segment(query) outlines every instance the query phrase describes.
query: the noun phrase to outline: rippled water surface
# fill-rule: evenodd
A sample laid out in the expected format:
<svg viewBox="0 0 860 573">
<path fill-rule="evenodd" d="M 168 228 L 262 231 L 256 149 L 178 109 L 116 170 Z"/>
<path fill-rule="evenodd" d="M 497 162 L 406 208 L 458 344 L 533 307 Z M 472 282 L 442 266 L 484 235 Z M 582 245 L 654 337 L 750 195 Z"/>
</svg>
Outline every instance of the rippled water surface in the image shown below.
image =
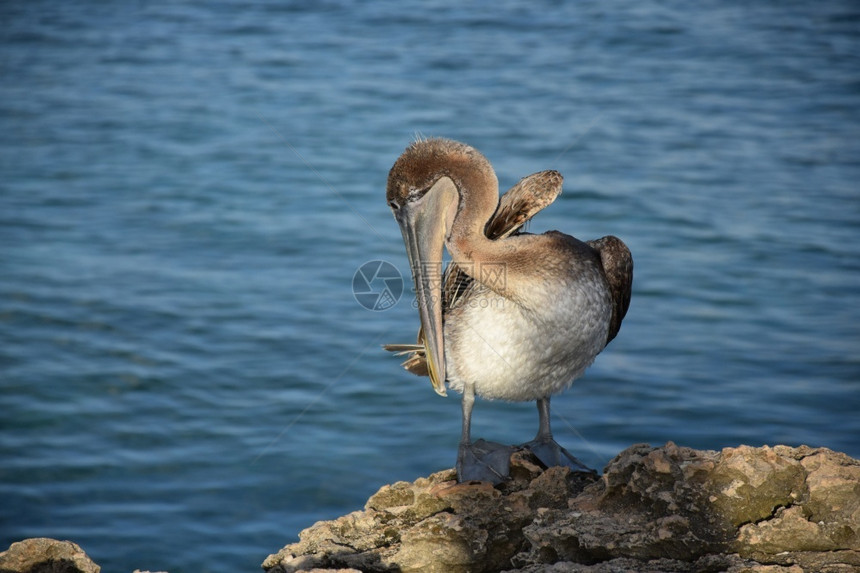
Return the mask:
<svg viewBox="0 0 860 573">
<path fill-rule="evenodd" d="M 388 168 L 416 133 L 454 137 L 480 148 L 494 164 L 505 189 L 526 174 L 553 167 L 565 174 L 565 194 L 536 220 L 530 230 L 559 229 L 584 239 L 615 233 L 629 244 L 637 264 L 633 303 L 620 334 L 580 382 L 553 401 L 557 439 L 598 469 L 630 443 L 671 441 L 699 448 L 783 443 L 826 446 L 860 456 L 860 18 L 856 3 L 618 2 L 454 4 L 311 2 L 61 2 L 5 2 L 0 9 L 0 503 L 0 547 L 32 535 L 76 540 L 107 571 L 257 571 L 261 561 L 315 521 L 353 511 L 382 484 L 451 467 L 459 435 L 459 401 L 436 397 L 427 382 L 404 373 L 379 344 L 412 341 L 418 323 L 409 292 L 389 311 L 368 312 L 352 297 L 353 274 L 367 260 L 391 261 L 409 278 L 401 237 L 383 198 Z M 529 439 L 537 427 L 533 404 L 477 403 L 474 435 L 515 443 Z"/>
</svg>

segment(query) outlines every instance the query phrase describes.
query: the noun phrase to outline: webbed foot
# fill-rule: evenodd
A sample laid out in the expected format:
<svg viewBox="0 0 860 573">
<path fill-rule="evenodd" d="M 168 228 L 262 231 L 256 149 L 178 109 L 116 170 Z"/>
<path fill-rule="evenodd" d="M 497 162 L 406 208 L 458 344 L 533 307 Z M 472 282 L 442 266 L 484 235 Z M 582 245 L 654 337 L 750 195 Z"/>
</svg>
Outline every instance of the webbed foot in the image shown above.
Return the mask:
<svg viewBox="0 0 860 573">
<path fill-rule="evenodd" d="M 460 445 L 456 467 L 458 482 L 475 481 L 487 481 L 496 485 L 508 479 L 510 471 L 510 456 L 517 449 L 513 447 L 480 439 L 473 443 Z"/>
<path fill-rule="evenodd" d="M 574 472 L 596 474 L 596 470 L 589 468 L 583 463 L 561 446 L 552 438 L 540 438 L 524 444 L 520 447 L 530 450 L 546 467 L 562 466 L 570 468 Z"/>
</svg>

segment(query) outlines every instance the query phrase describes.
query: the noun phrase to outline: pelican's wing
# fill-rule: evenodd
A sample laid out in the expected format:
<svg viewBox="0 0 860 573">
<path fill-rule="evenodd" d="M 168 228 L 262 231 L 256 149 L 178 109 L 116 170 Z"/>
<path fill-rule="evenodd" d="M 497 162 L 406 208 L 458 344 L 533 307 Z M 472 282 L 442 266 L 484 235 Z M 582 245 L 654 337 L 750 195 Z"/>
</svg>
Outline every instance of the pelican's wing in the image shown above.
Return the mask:
<svg viewBox="0 0 860 573">
<path fill-rule="evenodd" d="M 596 240 L 587 241 L 588 245 L 595 249 L 600 255 L 601 261 L 610 289 L 612 300 L 612 312 L 607 340 L 607 344 L 618 334 L 622 321 L 628 310 L 631 298 L 633 274 L 633 260 L 629 249 L 619 238 L 609 235 Z"/>
<path fill-rule="evenodd" d="M 502 196 L 498 208 L 488 223 L 485 230 L 487 237 L 494 240 L 504 238 L 516 232 L 535 215 L 549 205 L 561 194 L 563 178 L 559 171 L 549 170 L 532 174 L 523 178 Z"/>
</svg>

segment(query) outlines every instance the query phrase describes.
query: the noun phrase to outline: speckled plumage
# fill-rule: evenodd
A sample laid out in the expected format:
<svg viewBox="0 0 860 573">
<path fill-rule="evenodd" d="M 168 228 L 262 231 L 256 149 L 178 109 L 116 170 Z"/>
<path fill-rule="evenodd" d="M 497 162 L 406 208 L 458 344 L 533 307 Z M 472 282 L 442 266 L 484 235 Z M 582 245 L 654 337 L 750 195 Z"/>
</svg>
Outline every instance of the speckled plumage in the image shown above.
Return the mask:
<svg viewBox="0 0 860 573">
<path fill-rule="evenodd" d="M 616 335 L 629 305 L 632 280 L 632 258 L 624 243 L 613 235 L 585 243 L 562 233 L 551 231 L 542 235 L 521 234 L 520 229 L 536 214 L 554 201 L 561 192 L 562 176 L 556 171 L 543 171 L 525 177 L 503 195 L 484 232 L 491 240 L 523 243 L 523 249 L 533 253 L 525 274 L 529 282 L 528 304 L 494 291 L 463 271 L 455 262 L 446 269 L 442 288 L 446 359 L 449 386 L 459 393 L 471 380 L 478 395 L 486 398 L 519 401 L 533 400 L 562 391 L 582 374 L 608 342 Z M 450 147 L 462 155 L 477 155 L 486 162 L 475 150 L 460 143 L 426 139 L 415 142 L 392 168 L 389 184 L 389 201 L 398 197 L 391 191 L 399 186 L 410 196 L 433 183 L 433 174 L 451 174 L 452 166 L 444 167 L 445 148 Z M 428 375 L 421 332 L 417 345 L 386 345 L 388 349 L 411 355 L 403 364 L 407 370 L 421 376 Z"/>
<path fill-rule="evenodd" d="M 537 437 L 526 445 L 546 465 L 564 464 L 576 471 L 591 471 L 552 439 L 549 417 L 549 399 L 581 376 L 611 339 L 616 336 L 629 305 L 632 281 L 632 258 L 625 244 L 613 235 L 586 243 L 554 230 L 537 236 L 519 231 L 526 222 L 555 199 L 561 191 L 561 174 L 547 170 L 524 178 L 499 200 L 497 179 L 489 162 L 475 148 L 440 138 L 414 142 L 396 161 L 388 177 L 387 200 L 400 226 L 413 270 L 421 322 L 417 345 L 386 345 L 387 350 L 410 355 L 402 365 L 412 373 L 429 376 L 435 390 L 445 396 L 445 385 L 463 394 L 463 430 L 457 462 L 458 480 L 480 479 L 497 483 L 507 478 L 510 447 L 486 441 L 471 442 L 470 429 L 474 396 L 513 401 L 537 400 L 540 422 Z M 432 276 L 441 265 L 444 244 L 453 260 L 443 276 Z"/>
<path fill-rule="evenodd" d="M 536 252 L 552 253 L 557 256 L 536 256 L 529 274 L 533 277 L 527 298 L 515 301 L 478 283 L 451 308 L 445 310 L 445 341 L 449 386 L 462 394 L 465 383 L 473 383 L 477 395 L 485 398 L 518 401 L 534 400 L 554 394 L 568 387 L 593 361 L 606 344 L 611 312 L 609 290 L 597 256 L 587 245 L 560 233 L 550 233 L 543 235 L 516 235 L 507 240 L 526 243 Z"/>
</svg>

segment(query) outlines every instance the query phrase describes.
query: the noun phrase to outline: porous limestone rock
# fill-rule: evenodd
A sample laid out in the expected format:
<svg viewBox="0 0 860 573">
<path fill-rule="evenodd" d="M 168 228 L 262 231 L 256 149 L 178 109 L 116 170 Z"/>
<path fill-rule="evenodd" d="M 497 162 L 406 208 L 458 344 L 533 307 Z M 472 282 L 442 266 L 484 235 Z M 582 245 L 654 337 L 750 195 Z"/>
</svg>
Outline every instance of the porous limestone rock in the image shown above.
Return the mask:
<svg viewBox="0 0 860 573">
<path fill-rule="evenodd" d="M 542 469 L 530 454 L 518 451 L 512 458 L 512 479 L 496 487 L 478 481 L 457 485 L 453 469 L 411 482 L 399 482 L 382 488 L 368 500 L 365 509 L 332 521 L 320 522 L 300 533 L 300 540 L 266 559 L 262 567 L 270 573 L 292 573 L 317 569 L 355 568 L 363 571 L 494 572 L 498 571 L 604 573 L 627 571 L 721 571 L 759 573 L 846 572 L 860 569 L 860 461 L 824 448 L 775 446 L 726 448 L 720 452 L 679 447 L 671 442 L 657 449 L 644 444 L 631 446 L 610 462 L 600 478 L 572 473 L 565 468 Z"/>
<path fill-rule="evenodd" d="M 415 480 L 384 486 L 367 501 L 365 508 L 332 521 L 320 522 L 302 532 L 299 541 L 268 557 L 262 566 L 270 573 L 320 572 L 425 572 L 616 573 L 626 572 L 833 573 L 860 572 L 860 461 L 824 448 L 775 446 L 726 448 L 719 452 L 678 447 L 671 442 L 657 449 L 641 443 L 625 450 L 609 463 L 601 477 L 572 473 L 565 468 L 542 468 L 528 452 L 516 452 L 511 461 L 512 479 L 496 487 L 480 482 L 457 484 L 453 469 Z M 15 543 L 0 555 L 0 573 L 99 573 L 100 569 L 75 543 L 38 538 Z"/>
<path fill-rule="evenodd" d="M 100 573 L 100 567 L 93 562 L 78 545 L 69 541 L 62 541 L 46 538 L 31 538 L 12 544 L 8 549 L 0 554 L 0 573 Z"/>
</svg>

